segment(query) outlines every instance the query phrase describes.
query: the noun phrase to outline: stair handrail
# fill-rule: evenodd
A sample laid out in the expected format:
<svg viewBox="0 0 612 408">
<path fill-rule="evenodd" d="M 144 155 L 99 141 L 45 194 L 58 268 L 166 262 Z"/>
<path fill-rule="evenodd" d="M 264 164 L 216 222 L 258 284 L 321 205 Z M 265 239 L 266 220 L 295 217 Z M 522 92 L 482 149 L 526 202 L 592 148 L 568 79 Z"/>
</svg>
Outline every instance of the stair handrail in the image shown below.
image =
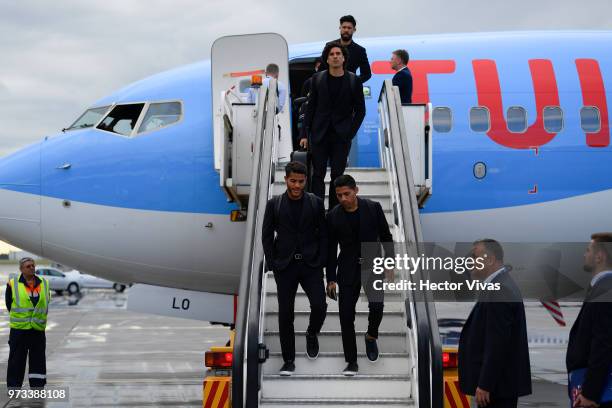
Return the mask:
<svg viewBox="0 0 612 408">
<path fill-rule="evenodd" d="M 423 243 L 423 239 L 417 201 L 414 189 L 414 179 L 410 159 L 409 144 L 402 113 L 402 105 L 398 87 L 392 85 L 392 80 L 384 80 L 379 99 L 387 109 L 389 115 L 388 132 L 382 135 L 391 152 L 391 157 L 386 157 L 392 162 L 386 164 L 393 169 L 393 182 L 397 188 L 398 198 L 400 228 L 404 235 L 404 239 L 400 246 L 407 254 L 408 246 L 417 246 L 417 254 L 422 253 L 418 245 Z M 417 406 L 422 407 L 443 408 L 443 381 L 442 348 L 439 332 L 435 307 L 432 295 L 426 291 L 414 291 L 408 298 L 412 304 L 417 341 L 417 366 L 418 385 Z M 410 277 L 417 281 L 427 279 L 425 271 L 419 269 Z"/>
<path fill-rule="evenodd" d="M 232 370 L 232 407 L 257 407 L 259 402 L 260 375 L 259 352 L 260 314 L 262 282 L 264 274 L 264 258 L 261 237 L 264 211 L 270 194 L 273 175 L 276 150 L 274 137 L 275 121 L 278 99 L 276 90 L 277 81 L 271 77 L 267 86 L 263 85 L 259 92 L 256 108 L 257 114 L 257 130 L 253 144 L 253 167 L 246 224 L 245 248 L 244 248 L 236 318 Z"/>
</svg>

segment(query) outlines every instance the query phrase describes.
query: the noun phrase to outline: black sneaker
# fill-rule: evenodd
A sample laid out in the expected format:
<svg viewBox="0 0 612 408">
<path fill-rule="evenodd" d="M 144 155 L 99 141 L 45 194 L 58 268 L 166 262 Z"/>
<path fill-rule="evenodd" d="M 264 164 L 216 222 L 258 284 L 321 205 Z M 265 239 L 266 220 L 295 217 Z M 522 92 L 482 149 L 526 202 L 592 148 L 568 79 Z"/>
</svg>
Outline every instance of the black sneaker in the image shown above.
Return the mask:
<svg viewBox="0 0 612 408">
<path fill-rule="evenodd" d="M 355 376 L 358 372 L 358 366 L 357 362 L 350 362 L 352 363 L 348 363 L 346 367 L 343 371 L 343 375 L 346 376 Z"/>
<path fill-rule="evenodd" d="M 373 362 L 377 361 L 379 357 L 379 353 L 377 345 L 377 340 L 375 339 L 368 339 L 367 334 L 365 337 L 365 342 L 366 354 L 368 358 L 371 362 Z"/>
<path fill-rule="evenodd" d="M 312 335 L 308 333 L 306 335 L 306 345 L 307 357 L 312 360 L 316 359 L 318 357 L 319 351 L 319 344 L 318 339 L 316 334 Z"/>
<path fill-rule="evenodd" d="M 279 375 L 282 376 L 290 376 L 294 374 L 295 370 L 295 365 L 293 361 L 288 361 L 283 364 L 283 365 L 279 371 Z"/>
</svg>

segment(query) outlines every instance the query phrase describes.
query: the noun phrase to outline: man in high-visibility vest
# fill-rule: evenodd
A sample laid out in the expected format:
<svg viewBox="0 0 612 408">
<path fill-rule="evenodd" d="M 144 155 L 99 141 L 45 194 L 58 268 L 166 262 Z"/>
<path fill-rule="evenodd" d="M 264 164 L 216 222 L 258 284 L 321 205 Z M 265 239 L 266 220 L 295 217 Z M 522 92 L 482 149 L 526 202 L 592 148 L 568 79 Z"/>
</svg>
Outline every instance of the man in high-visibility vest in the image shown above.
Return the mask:
<svg viewBox="0 0 612 408">
<path fill-rule="evenodd" d="M 10 350 L 7 371 L 7 388 L 20 388 L 23 382 L 26 360 L 29 353 L 29 384 L 31 388 L 40 388 L 46 386 L 46 359 L 45 355 L 46 341 L 45 333 L 50 295 L 49 283 L 46 279 L 35 275 L 35 261 L 30 258 L 22 258 L 19 263 L 21 274 L 9 280 L 6 290 L 5 300 L 10 320 L 10 329 L 9 342 Z"/>
</svg>

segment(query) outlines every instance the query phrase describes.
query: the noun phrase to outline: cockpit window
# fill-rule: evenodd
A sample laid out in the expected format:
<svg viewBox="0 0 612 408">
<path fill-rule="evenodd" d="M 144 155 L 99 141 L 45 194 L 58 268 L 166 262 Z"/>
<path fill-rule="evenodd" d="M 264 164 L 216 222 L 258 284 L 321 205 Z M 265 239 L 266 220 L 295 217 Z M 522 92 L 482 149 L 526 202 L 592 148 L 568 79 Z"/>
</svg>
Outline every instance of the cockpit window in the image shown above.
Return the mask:
<svg viewBox="0 0 612 408">
<path fill-rule="evenodd" d="M 87 128 L 92 127 L 99 121 L 107 110 L 108 110 L 109 106 L 100 107 L 94 108 L 89 109 L 84 113 L 68 128 L 65 130 L 70 130 Z"/>
<path fill-rule="evenodd" d="M 129 137 L 134 129 L 145 104 L 143 103 L 136 104 L 116 105 L 111 111 L 97 127 L 98 129 L 119 134 Z"/>
<path fill-rule="evenodd" d="M 142 133 L 151 131 L 168 126 L 179 121 L 181 117 L 181 103 L 177 102 L 166 102 L 162 103 L 151 103 L 137 133 Z"/>
</svg>

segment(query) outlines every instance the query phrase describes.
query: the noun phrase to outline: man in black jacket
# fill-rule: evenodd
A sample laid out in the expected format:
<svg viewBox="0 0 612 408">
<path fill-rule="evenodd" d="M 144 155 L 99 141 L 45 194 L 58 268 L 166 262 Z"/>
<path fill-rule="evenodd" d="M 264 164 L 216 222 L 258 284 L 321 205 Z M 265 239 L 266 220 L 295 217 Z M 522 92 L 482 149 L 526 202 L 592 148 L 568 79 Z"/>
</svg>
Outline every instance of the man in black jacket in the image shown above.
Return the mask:
<svg viewBox="0 0 612 408">
<path fill-rule="evenodd" d="M 298 284 L 302 286 L 309 300 L 311 311 L 309 324 L 306 335 L 307 353 L 309 358 L 314 359 L 318 356 L 319 348 L 317 336 L 324 322 L 327 308 L 322 269 L 326 262 L 327 254 L 327 233 L 324 204 L 320 198 L 304 191 L 306 180 L 306 167 L 298 162 L 289 162 L 285 169 L 286 193 L 269 200 L 266 207 L 262 229 L 262 241 L 268 269 L 273 271 L 277 287 L 277 294 L 279 310 L 279 333 L 284 363 L 280 371 L 280 375 L 292 375 L 295 369 L 294 305 Z"/>
<path fill-rule="evenodd" d="M 340 38 L 329 42 L 325 45 L 332 43 L 339 43 L 347 48 L 348 52 L 348 57 L 346 67 L 349 72 L 357 73 L 357 69 L 359 69 L 359 78 L 362 84 L 369 80 L 372 76 L 369 61 L 367 55 L 366 49 L 353 41 L 353 36 L 356 30 L 356 19 L 351 15 L 347 15 L 340 18 Z M 321 70 L 328 69 L 328 63 L 324 51 L 322 61 Z"/>
<path fill-rule="evenodd" d="M 577 318 L 570 332 L 566 358 L 567 373 L 580 369 L 586 369 L 580 394 L 576 396 L 575 407 L 612 407 L 612 401 L 602 402 L 602 394 L 612 368 L 612 233 L 598 233 L 591 236 L 591 241 L 585 253 L 585 260 L 584 267 L 585 271 L 592 273 L 593 277 L 584 302 Z"/>
<path fill-rule="evenodd" d="M 344 69 L 347 53 L 347 49 L 338 43 L 326 45 L 324 52 L 324 59 L 329 63 L 329 70 L 321 71 L 313 76 L 304 123 L 306 133 L 310 138 L 301 138 L 300 145 L 305 148 L 310 144 L 312 156 L 313 173 L 312 180 L 312 192 L 323 199 L 326 191 L 324 181 L 329 161 L 331 169 L 331 178 L 329 200 L 329 210 L 338 203 L 333 190 L 333 181 L 345 171 L 352 140 L 355 136 L 365 116 L 365 102 L 361 84 L 354 74 Z"/>
<path fill-rule="evenodd" d="M 393 239 L 381 205 L 377 202 L 358 197 L 358 188 L 353 178 L 349 175 L 341 175 L 334 182 L 335 192 L 340 203 L 328 213 L 329 248 L 326 272 L 328 297 L 335 298 L 336 287 L 339 286 L 339 311 L 344 353 L 347 366 L 343 372 L 347 376 L 353 376 L 358 372 L 356 339 L 354 322 L 355 318 L 355 309 L 362 285 L 367 296 L 369 312 L 368 321 L 368 330 L 365 335 L 366 355 L 370 361 L 376 361 L 378 357 L 377 337 L 379 327 L 383 317 L 384 293 L 373 288 L 373 282 L 376 278 L 372 271 L 372 258 L 381 256 L 381 242 L 384 247 L 386 257 L 394 257 Z M 387 279 L 392 279 L 391 273 L 387 273 Z M 340 244 L 340 255 L 336 253 Z"/>
<path fill-rule="evenodd" d="M 461 333 L 459 345 L 458 367 L 460 387 L 463 393 L 474 396 L 478 406 L 495 407 L 517 407 L 518 397 L 531 394 L 531 377 L 525 313 L 521 293 L 508 270 L 503 264 L 503 249 L 497 241 L 490 239 L 484 239 L 473 243 L 473 256 L 481 261 L 483 268 L 472 270 L 472 277 L 485 283 L 498 284 L 499 290 L 483 291 L 465 323 Z"/>
<path fill-rule="evenodd" d="M 392 52 L 391 60 L 390 61 L 392 70 L 393 68 L 396 72 L 392 79 L 392 83 L 394 86 L 398 86 L 402 104 L 408 104 L 412 103 L 413 81 L 411 73 L 407 66 L 409 59 L 409 55 L 407 51 L 402 49 L 399 49 Z"/>
</svg>

